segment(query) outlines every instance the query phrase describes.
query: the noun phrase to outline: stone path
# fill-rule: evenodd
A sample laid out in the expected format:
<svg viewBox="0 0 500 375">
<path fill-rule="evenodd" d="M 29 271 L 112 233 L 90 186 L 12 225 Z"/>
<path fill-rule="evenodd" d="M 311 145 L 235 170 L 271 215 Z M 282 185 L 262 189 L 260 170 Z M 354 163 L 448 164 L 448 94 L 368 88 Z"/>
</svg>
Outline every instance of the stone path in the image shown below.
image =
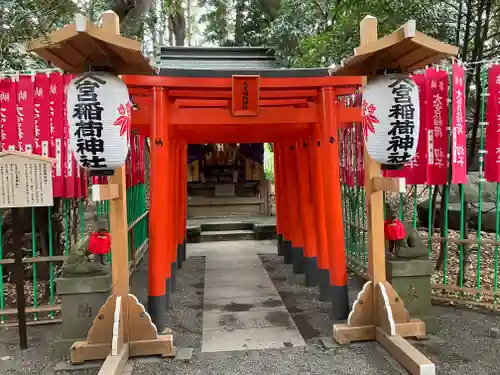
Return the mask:
<svg viewBox="0 0 500 375">
<path fill-rule="evenodd" d="M 203 325 L 202 352 L 212 352 L 304 346 L 305 342 L 297 329 L 267 272 L 264 268 L 258 256 L 258 249 L 262 250 L 262 245 L 255 241 L 244 241 L 246 247 L 235 242 L 220 242 L 216 244 L 200 244 L 195 254 L 189 255 L 205 255 L 205 272 L 203 314 Z"/>
</svg>

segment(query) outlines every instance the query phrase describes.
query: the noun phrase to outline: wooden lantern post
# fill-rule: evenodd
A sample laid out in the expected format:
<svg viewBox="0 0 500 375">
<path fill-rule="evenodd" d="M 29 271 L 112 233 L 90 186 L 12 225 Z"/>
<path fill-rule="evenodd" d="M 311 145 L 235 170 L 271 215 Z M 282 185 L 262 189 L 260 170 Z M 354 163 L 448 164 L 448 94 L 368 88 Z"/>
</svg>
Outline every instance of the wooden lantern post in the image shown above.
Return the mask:
<svg viewBox="0 0 500 375">
<path fill-rule="evenodd" d="M 81 363 L 88 360 L 106 359 L 99 374 L 117 374 L 122 372 L 129 357 L 151 355 L 174 356 L 173 335 L 159 335 L 143 305 L 139 303 L 136 297 L 129 293 L 128 236 L 125 165 L 115 170 L 108 185 L 93 185 L 93 200 L 108 200 L 111 236 L 112 260 L 112 294 L 99 311 L 88 333 L 86 341 L 76 342 L 71 346 L 71 363 Z M 141 43 L 119 36 L 119 19 L 115 13 L 108 11 L 102 15 L 102 27 L 98 27 L 88 22 L 85 17 L 77 15 L 76 22 L 54 32 L 48 37 L 29 43 L 28 48 L 58 67 L 74 74 L 84 73 L 89 66 L 104 67 L 116 74 L 132 73 L 137 74 L 151 74 L 152 70 L 147 60 L 141 55 Z"/>
<path fill-rule="evenodd" d="M 333 326 L 333 339 L 339 343 L 348 343 L 353 341 L 376 340 L 412 374 L 432 375 L 436 373 L 435 365 L 402 337 L 422 337 L 426 336 L 425 323 L 418 319 L 411 319 L 401 299 L 386 278 L 386 268 L 383 205 L 383 191 L 405 192 L 405 178 L 385 178 L 381 176 L 381 166 L 369 156 L 365 147 L 365 188 L 368 206 L 368 279 L 354 304 L 346 324 L 337 324 Z M 355 49 L 355 55 L 349 58 L 343 66 L 333 71 L 333 75 L 367 75 L 369 79 L 383 69 L 398 68 L 405 72 L 410 72 L 436 62 L 447 56 L 455 56 L 458 51 L 456 47 L 447 45 L 431 38 L 417 31 L 413 20 L 391 34 L 379 39 L 377 35 L 377 19 L 368 15 L 360 23 L 360 47 Z"/>
</svg>

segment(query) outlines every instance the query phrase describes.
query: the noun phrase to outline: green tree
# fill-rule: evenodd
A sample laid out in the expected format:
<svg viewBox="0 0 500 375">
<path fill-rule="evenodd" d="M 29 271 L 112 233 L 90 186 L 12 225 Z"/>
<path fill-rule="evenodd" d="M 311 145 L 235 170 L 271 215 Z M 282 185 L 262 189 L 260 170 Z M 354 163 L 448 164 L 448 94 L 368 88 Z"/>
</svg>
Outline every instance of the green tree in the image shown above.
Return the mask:
<svg viewBox="0 0 500 375">
<path fill-rule="evenodd" d="M 207 8 L 208 12 L 201 17 L 200 21 L 206 23 L 206 28 L 204 34 L 205 39 L 213 44 L 227 46 L 258 46 L 267 44 L 268 38 L 266 34 L 267 30 L 278 14 L 280 4 L 280 0 L 200 0 L 199 5 Z"/>
<path fill-rule="evenodd" d="M 46 63 L 32 54 L 27 53 L 25 49 L 25 43 L 33 39 L 40 38 L 48 35 L 52 31 L 63 26 L 72 21 L 74 15 L 78 8 L 74 2 L 67 0 L 63 1 L 59 0 L 0 0 L 0 70 L 19 70 L 46 67 Z"/>
</svg>

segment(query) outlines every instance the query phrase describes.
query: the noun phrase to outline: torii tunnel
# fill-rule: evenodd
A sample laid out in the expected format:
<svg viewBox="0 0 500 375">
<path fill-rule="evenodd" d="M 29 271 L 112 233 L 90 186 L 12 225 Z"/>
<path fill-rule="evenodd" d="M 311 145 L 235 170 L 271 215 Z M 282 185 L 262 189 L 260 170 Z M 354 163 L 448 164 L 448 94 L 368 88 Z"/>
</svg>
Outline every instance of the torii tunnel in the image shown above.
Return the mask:
<svg viewBox="0 0 500 375">
<path fill-rule="evenodd" d="M 232 71 L 218 73 L 215 78 L 209 69 L 201 77 L 183 76 L 123 76 L 137 109 L 132 116 L 132 128 L 151 139 L 149 278 L 148 285 L 148 310 L 159 331 L 164 328 L 174 268 L 179 267 L 185 259 L 187 214 L 187 145 L 205 143 L 273 143 L 274 151 L 278 246 L 278 252 L 287 263 L 292 263 L 296 273 L 306 273 L 306 284 L 319 286 L 321 300 L 331 301 L 333 319 L 346 319 L 349 311 L 339 168 L 339 129 L 345 124 L 361 121 L 361 108 L 349 105 L 349 98 L 361 88 L 362 77 L 330 76 L 325 68 L 321 77 L 316 70 L 310 70 L 276 69 L 262 71 L 253 75 Z"/>
</svg>

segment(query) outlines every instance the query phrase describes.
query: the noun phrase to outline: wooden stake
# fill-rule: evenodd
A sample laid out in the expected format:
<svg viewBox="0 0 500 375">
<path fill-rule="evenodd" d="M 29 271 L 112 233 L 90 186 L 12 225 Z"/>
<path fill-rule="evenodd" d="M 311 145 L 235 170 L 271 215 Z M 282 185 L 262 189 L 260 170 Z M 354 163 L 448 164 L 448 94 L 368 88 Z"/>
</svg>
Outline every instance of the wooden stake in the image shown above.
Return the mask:
<svg viewBox="0 0 500 375">
<path fill-rule="evenodd" d="M 21 219 L 20 212 L 21 208 L 11 208 L 11 215 L 14 231 L 14 236 L 15 272 L 16 288 L 17 310 L 18 321 L 19 343 L 21 350 L 28 349 L 27 329 L 25 308 L 24 285 L 24 267 L 22 259 L 22 241 L 23 233 L 21 229 L 23 227 L 20 225 Z"/>
<path fill-rule="evenodd" d="M 406 341 L 402 337 L 425 337 L 425 324 L 417 319 L 411 320 L 402 300 L 397 293 L 386 279 L 386 268 L 383 205 L 383 190 L 399 191 L 403 190 L 403 185 L 399 179 L 384 179 L 381 175 L 381 166 L 371 158 L 365 149 L 364 161 L 365 165 L 365 188 L 368 207 L 368 272 L 369 280 L 364 286 L 353 306 L 348 318 L 347 324 L 333 325 L 333 337 L 336 342 L 343 344 L 353 341 L 376 340 L 404 366 L 413 375 L 434 375 L 436 370 L 434 364 Z M 377 40 L 377 19 L 368 15 L 361 22 L 360 26 L 361 46 Z"/>
<path fill-rule="evenodd" d="M 129 294 L 128 241 L 128 233 L 125 166 L 118 168 L 110 179 L 109 188 L 100 190 L 97 195 L 99 199 L 108 199 L 111 237 L 112 263 L 112 294 L 101 308 L 88 333 L 86 341 L 76 342 L 71 347 L 71 363 L 81 363 L 87 360 L 95 360 L 107 358 L 99 374 L 119 374 L 125 365 L 129 356 L 140 356 L 151 355 L 174 356 L 173 335 L 158 336 L 158 332 L 149 315 L 134 295 Z M 102 16 L 103 28 L 111 34 L 119 34 L 119 24 L 117 15 L 112 12 L 107 12 Z"/>
</svg>

